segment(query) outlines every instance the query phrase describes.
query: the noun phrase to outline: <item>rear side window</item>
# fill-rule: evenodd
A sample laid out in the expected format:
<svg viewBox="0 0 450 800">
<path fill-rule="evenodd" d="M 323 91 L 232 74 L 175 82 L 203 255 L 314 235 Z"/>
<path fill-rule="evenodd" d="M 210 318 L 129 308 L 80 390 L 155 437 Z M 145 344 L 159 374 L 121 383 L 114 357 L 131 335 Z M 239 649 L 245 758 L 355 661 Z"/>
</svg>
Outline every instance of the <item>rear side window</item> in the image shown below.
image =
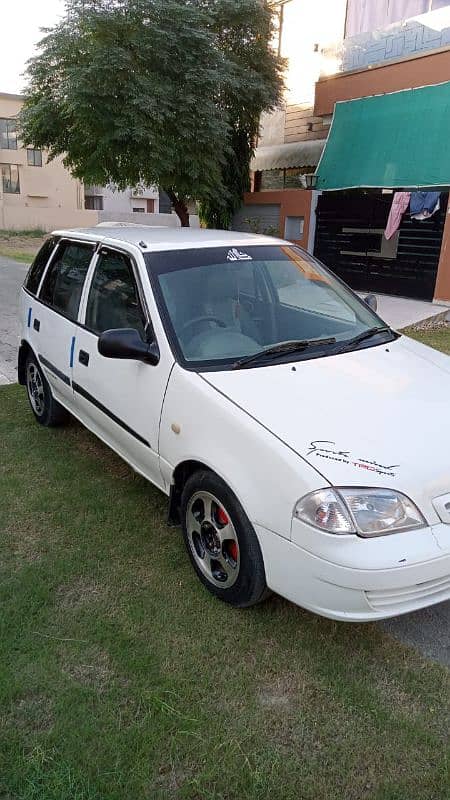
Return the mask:
<svg viewBox="0 0 450 800">
<path fill-rule="evenodd" d="M 44 271 L 56 243 L 55 237 L 51 237 L 46 240 L 36 256 L 31 266 L 24 283 L 24 288 L 32 294 L 36 294 Z"/>
<path fill-rule="evenodd" d="M 39 298 L 59 312 L 71 319 L 76 321 L 84 281 L 96 246 L 82 243 L 62 242 L 59 246 L 45 276 Z"/>
</svg>

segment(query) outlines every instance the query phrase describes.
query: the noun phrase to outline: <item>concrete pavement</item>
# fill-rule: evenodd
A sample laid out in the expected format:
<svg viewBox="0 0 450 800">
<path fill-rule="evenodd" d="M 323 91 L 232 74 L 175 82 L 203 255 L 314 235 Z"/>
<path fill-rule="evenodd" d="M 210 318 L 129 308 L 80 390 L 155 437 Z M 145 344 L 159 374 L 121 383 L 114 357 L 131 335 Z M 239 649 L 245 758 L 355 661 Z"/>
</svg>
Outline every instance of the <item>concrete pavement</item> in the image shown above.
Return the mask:
<svg viewBox="0 0 450 800">
<path fill-rule="evenodd" d="M 381 627 L 389 634 L 406 644 L 415 647 L 426 657 L 450 666 L 450 601 L 434 607 L 380 623 Z M 0 384 L 16 382 L 17 378 L 16 366 L 17 358 L 17 341 L 19 333 L 18 313 L 18 294 L 29 267 L 0 256 Z M 399 298 L 387 298 L 393 302 L 379 308 L 380 314 L 392 327 L 402 327 L 397 323 L 402 313 L 404 318 L 410 319 L 413 307 L 409 307 L 410 302 L 415 305 L 416 301 L 403 301 Z M 436 307 L 431 304 L 419 303 L 415 313 L 425 313 L 424 319 L 430 316 Z M 401 303 L 407 303 L 406 312 L 401 310 Z M 407 320 L 404 325 L 412 323 Z M 396 311 L 396 317 L 391 311 Z"/>
</svg>

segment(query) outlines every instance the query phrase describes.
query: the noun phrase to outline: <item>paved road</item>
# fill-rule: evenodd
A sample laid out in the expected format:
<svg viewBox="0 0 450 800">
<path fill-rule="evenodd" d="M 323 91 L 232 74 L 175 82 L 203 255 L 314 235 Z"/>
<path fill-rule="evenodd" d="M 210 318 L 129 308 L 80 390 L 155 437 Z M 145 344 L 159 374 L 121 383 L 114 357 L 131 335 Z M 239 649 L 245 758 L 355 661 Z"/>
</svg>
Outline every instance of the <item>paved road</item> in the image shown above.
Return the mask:
<svg viewBox="0 0 450 800">
<path fill-rule="evenodd" d="M 382 628 L 397 639 L 420 650 L 426 657 L 450 666 L 450 601 L 434 607 L 380 623 Z M 0 256 L 0 384 L 16 381 L 17 340 L 19 329 L 17 316 L 18 294 L 28 267 Z"/>
<path fill-rule="evenodd" d="M 17 341 L 19 334 L 18 309 L 18 300 L 19 290 L 28 269 L 28 266 L 0 256 L 0 385 L 17 381 Z"/>
</svg>

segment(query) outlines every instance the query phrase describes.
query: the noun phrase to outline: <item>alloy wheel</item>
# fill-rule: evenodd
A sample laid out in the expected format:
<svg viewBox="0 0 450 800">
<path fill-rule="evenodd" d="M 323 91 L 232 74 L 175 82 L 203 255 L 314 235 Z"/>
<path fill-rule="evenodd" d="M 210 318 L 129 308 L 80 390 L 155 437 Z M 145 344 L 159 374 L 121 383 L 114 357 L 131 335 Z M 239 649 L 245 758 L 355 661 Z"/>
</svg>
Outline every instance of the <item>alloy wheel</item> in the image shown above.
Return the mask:
<svg viewBox="0 0 450 800">
<path fill-rule="evenodd" d="M 30 361 L 27 368 L 27 388 L 30 402 L 35 413 L 38 417 L 42 416 L 45 410 L 45 396 L 43 379 L 40 371 L 36 364 Z"/>
<path fill-rule="evenodd" d="M 240 550 L 237 535 L 230 516 L 220 501 L 211 493 L 204 491 L 198 491 L 191 497 L 186 512 L 186 526 L 189 544 L 194 560 L 202 572 L 211 583 L 220 588 L 229 588 L 234 585 L 239 575 L 240 559 Z"/>
</svg>

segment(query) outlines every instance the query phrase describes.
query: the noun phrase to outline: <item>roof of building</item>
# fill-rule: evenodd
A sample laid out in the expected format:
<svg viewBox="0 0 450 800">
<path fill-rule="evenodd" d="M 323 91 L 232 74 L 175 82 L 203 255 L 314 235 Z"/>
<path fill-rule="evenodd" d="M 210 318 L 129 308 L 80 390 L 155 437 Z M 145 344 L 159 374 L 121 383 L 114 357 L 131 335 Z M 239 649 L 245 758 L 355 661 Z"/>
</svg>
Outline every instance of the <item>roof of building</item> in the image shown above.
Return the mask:
<svg viewBox="0 0 450 800">
<path fill-rule="evenodd" d="M 24 95 L 10 93 L 0 92 L 0 98 L 2 99 L 6 99 L 20 101 L 24 101 L 25 99 Z"/>
<path fill-rule="evenodd" d="M 263 147 L 258 147 L 252 160 L 250 167 L 252 171 L 263 171 L 288 168 L 315 167 L 318 163 L 325 145 L 325 140 L 321 139 L 281 144 Z"/>
<path fill-rule="evenodd" d="M 143 252 L 208 247 L 233 247 L 267 244 L 273 244 L 280 241 L 271 237 L 240 232 L 194 228 L 185 228 L 141 226 L 133 224 L 117 226 L 112 223 L 111 228 L 104 224 L 97 227 L 81 229 L 58 230 L 53 233 L 57 235 L 104 242 L 122 242 L 136 246 Z"/>
</svg>

